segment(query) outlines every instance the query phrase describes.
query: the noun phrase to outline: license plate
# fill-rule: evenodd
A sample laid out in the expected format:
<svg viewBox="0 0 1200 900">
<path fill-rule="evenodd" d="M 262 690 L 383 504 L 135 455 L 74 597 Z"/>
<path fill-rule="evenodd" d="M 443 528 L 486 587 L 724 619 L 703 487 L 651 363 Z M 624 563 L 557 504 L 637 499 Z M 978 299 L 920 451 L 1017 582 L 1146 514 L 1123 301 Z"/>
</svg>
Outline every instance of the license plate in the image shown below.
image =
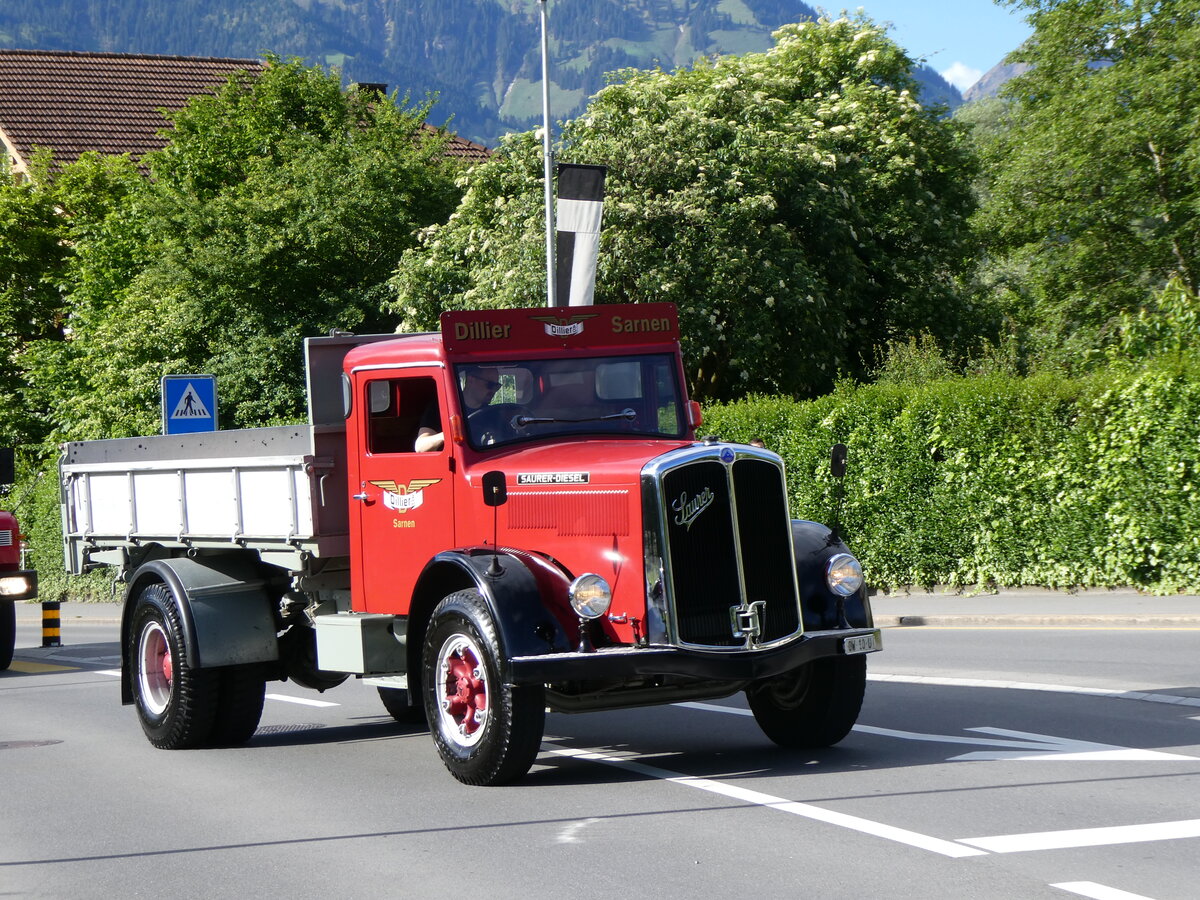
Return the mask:
<svg viewBox="0 0 1200 900">
<path fill-rule="evenodd" d="M 849 655 L 860 654 L 874 652 L 881 649 L 880 643 L 877 639 L 877 634 L 872 634 L 850 637 L 843 639 L 843 653 Z"/>
</svg>

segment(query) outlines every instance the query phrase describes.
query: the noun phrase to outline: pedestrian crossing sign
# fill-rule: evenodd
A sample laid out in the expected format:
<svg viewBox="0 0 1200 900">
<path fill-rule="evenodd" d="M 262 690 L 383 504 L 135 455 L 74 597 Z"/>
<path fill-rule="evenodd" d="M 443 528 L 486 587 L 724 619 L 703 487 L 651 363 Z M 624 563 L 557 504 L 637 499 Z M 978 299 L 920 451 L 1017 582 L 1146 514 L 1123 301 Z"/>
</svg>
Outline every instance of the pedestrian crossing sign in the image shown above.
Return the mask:
<svg viewBox="0 0 1200 900">
<path fill-rule="evenodd" d="M 217 431 L 217 404 L 215 376 L 199 374 L 195 375 L 168 375 L 162 377 L 162 400 L 163 434 L 175 434 Z"/>
</svg>

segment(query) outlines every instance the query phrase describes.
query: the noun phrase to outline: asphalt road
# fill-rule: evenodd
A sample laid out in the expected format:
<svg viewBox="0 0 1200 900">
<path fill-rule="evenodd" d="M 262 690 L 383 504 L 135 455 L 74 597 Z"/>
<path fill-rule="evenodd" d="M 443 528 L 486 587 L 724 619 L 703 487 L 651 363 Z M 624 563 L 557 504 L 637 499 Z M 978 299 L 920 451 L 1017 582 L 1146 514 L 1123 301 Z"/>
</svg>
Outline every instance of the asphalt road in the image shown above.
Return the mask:
<svg viewBox="0 0 1200 900">
<path fill-rule="evenodd" d="M 1196 897 L 1196 857 L 1200 844 L 1200 673 L 1195 669 L 1200 626 L 1136 627 L 962 626 L 885 629 L 885 651 L 872 657 L 867 699 L 857 729 L 837 748 L 801 754 L 780 752 L 762 737 L 739 696 L 715 703 L 549 718 L 542 755 L 525 782 L 486 790 L 461 786 L 446 774 L 425 731 L 392 724 L 371 688 L 352 682 L 323 695 L 273 683 L 259 733 L 243 748 L 179 752 L 154 751 L 116 694 L 116 624 L 64 620 L 64 647 L 41 650 L 35 624 L 21 625 L 15 670 L 0 675 L 0 871 L 0 897 L 441 897 L 467 893 L 498 897 L 680 897 L 1070 898 L 1182 900 Z"/>
</svg>

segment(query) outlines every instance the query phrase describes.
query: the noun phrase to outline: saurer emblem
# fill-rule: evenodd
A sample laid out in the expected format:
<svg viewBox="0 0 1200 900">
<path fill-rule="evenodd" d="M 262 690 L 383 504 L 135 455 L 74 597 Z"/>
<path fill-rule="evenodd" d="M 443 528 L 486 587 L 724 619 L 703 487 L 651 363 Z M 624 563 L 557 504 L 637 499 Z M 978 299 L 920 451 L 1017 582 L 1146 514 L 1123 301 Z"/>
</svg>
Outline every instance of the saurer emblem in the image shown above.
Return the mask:
<svg viewBox="0 0 1200 900">
<path fill-rule="evenodd" d="M 694 497 L 689 498 L 686 492 L 681 494 L 679 498 L 672 503 L 672 507 L 677 513 L 674 519 L 675 524 L 684 526 L 689 530 L 694 521 L 715 501 L 715 493 L 706 486 L 699 494 Z"/>
<path fill-rule="evenodd" d="M 405 485 L 401 485 L 394 481 L 372 481 L 368 483 L 382 489 L 384 506 L 389 509 L 401 512 L 405 512 L 415 509 L 423 504 L 424 500 L 423 492 L 425 488 L 437 483 L 442 479 L 412 479 Z"/>
</svg>

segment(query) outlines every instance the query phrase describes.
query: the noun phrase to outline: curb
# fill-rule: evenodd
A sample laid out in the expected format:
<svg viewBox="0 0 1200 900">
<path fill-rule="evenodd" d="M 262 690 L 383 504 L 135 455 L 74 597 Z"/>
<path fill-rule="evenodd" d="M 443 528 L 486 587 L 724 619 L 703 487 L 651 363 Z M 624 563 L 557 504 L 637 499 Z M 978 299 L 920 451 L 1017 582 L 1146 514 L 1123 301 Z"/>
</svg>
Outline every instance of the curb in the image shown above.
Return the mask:
<svg viewBox="0 0 1200 900">
<path fill-rule="evenodd" d="M 88 616 L 80 615 L 68 616 L 60 614 L 60 624 L 73 624 L 120 625 L 122 619 L 118 616 Z M 16 616 L 16 625 L 40 625 L 43 620 L 40 610 L 35 613 L 23 613 L 19 606 Z"/>
</svg>

